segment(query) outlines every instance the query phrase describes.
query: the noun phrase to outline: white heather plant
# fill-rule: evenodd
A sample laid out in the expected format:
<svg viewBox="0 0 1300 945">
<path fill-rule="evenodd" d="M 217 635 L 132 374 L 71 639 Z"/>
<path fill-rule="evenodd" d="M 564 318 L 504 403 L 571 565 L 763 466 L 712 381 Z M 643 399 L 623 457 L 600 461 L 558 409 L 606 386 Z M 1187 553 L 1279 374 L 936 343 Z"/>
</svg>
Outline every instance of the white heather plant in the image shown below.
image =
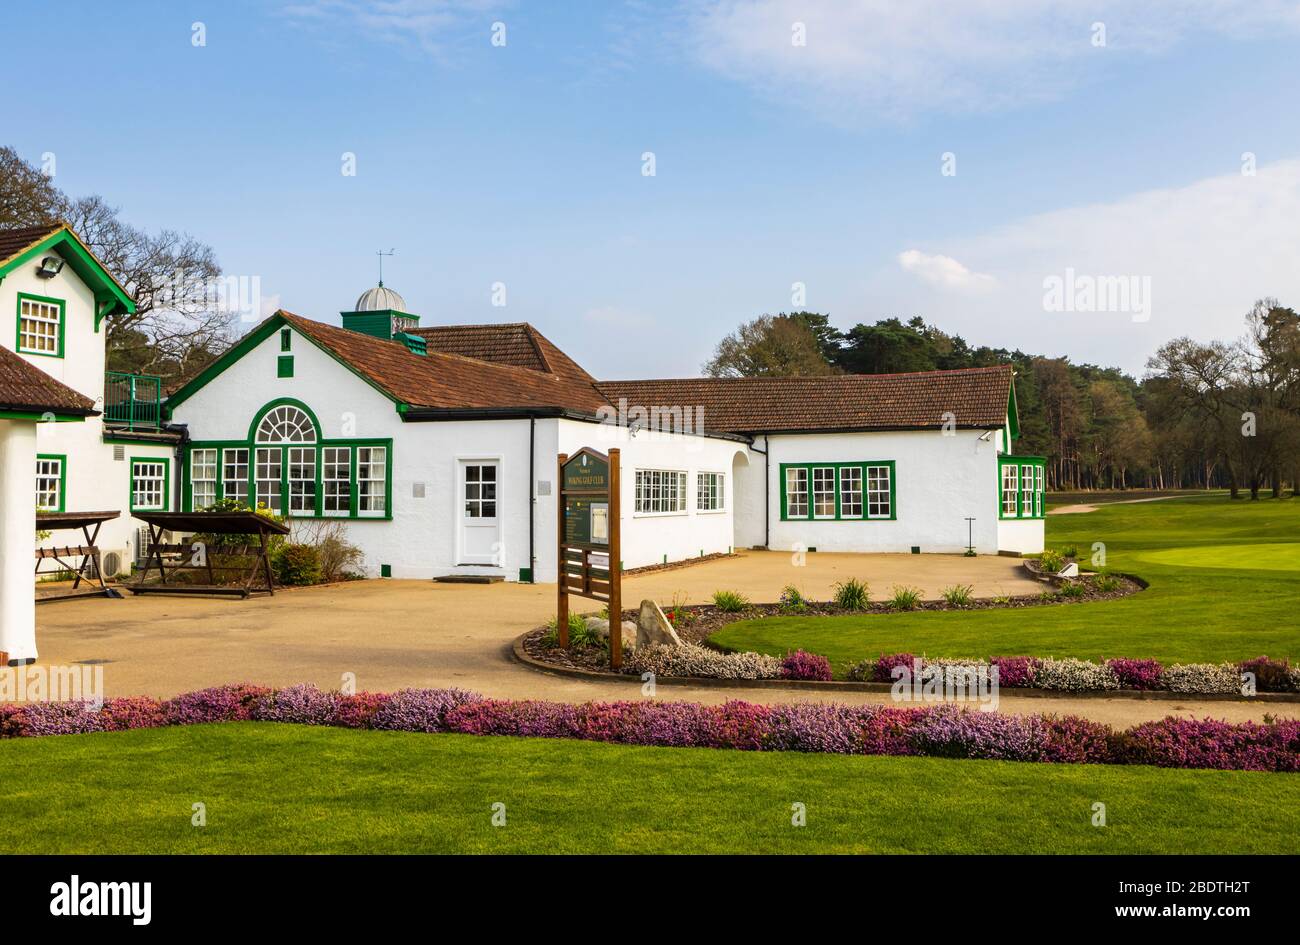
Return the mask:
<svg viewBox="0 0 1300 945">
<path fill-rule="evenodd" d="M 781 661 L 778 657 L 751 652 L 737 653 L 725 653 L 693 644 L 686 644 L 681 646 L 653 645 L 639 649 L 624 663 L 624 672 L 638 676 L 647 672 L 666 677 L 695 676 L 725 679 L 754 679 L 777 678 L 781 677 Z"/>
<path fill-rule="evenodd" d="M 1239 671 L 1233 664 L 1222 664 L 1179 664 L 1167 667 L 1163 670 L 1161 680 L 1171 692 L 1192 693 L 1239 693 L 1242 684 Z"/>
<path fill-rule="evenodd" d="M 1100 690 L 1114 690 L 1119 688 L 1119 680 L 1108 666 L 1087 661 L 1070 658 L 1060 660 L 1048 658 L 1040 661 L 1035 673 L 1034 688 L 1071 691 Z"/>
</svg>

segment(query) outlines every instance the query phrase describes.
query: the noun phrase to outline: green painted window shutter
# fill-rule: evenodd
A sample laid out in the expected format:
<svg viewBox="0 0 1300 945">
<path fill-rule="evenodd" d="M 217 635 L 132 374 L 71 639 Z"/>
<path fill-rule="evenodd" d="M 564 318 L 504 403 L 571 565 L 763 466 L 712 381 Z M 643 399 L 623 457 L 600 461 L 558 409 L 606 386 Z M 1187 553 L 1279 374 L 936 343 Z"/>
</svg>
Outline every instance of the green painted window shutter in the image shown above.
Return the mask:
<svg viewBox="0 0 1300 945">
<path fill-rule="evenodd" d="M 292 355 L 283 355 L 278 358 L 277 371 L 277 376 L 281 378 L 292 378 L 294 375 L 294 359 Z"/>
<path fill-rule="evenodd" d="M 291 331 L 289 328 L 285 328 L 280 331 L 281 351 L 287 352 L 291 350 Z"/>
</svg>

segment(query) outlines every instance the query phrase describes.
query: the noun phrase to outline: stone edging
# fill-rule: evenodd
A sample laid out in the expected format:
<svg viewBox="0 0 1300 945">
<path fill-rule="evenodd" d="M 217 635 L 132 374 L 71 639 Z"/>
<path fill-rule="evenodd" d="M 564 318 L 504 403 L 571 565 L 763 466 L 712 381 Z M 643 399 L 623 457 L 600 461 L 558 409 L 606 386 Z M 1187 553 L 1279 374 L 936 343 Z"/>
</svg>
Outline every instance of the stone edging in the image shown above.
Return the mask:
<svg viewBox="0 0 1300 945">
<path fill-rule="evenodd" d="M 1300 693 L 1259 693 L 1253 697 L 1219 693 L 1177 693 L 1159 690 L 1097 690 L 1075 691 L 1008 687 L 1003 691 L 1006 695 L 1031 698 L 1072 698 L 1095 699 L 1122 698 L 1147 701 L 1203 701 L 1289 703 L 1300 703 Z M 768 679 L 722 679 L 707 677 L 656 677 L 655 685 L 697 686 L 707 688 L 743 688 L 806 691 L 888 693 L 892 690 L 892 683 L 862 682 L 839 680 L 826 682 L 806 680 Z M 531 630 L 515 638 L 510 650 L 515 661 L 536 671 L 549 674 L 593 681 L 641 684 L 640 677 L 550 664 L 532 657 L 525 650 L 523 644 Z"/>
</svg>

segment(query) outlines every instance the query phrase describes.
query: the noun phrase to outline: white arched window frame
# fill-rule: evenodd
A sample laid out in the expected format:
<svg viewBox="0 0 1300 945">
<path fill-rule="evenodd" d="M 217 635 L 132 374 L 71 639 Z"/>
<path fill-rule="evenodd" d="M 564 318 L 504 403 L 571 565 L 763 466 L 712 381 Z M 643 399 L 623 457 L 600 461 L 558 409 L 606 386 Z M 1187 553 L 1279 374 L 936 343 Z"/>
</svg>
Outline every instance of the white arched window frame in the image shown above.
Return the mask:
<svg viewBox="0 0 1300 945">
<path fill-rule="evenodd" d="M 307 413 L 299 408 L 291 405 L 280 405 L 267 412 L 259 424 L 255 438 L 257 443 L 315 443 L 317 439 L 317 432 L 311 419 Z"/>
</svg>

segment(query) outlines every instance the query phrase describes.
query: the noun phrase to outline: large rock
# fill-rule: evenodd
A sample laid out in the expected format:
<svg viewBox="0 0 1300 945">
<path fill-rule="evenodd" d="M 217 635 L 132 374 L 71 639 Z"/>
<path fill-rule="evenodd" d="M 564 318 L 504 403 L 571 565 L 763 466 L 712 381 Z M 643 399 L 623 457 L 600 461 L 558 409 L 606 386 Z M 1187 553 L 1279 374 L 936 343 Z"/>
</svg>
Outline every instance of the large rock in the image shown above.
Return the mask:
<svg viewBox="0 0 1300 945">
<path fill-rule="evenodd" d="M 621 643 L 624 649 L 633 649 L 637 644 L 637 623 L 625 619 L 622 623 Z M 609 621 L 603 618 L 593 616 L 585 618 L 586 626 L 595 632 L 600 638 L 605 639 L 609 637 Z"/>
<path fill-rule="evenodd" d="M 652 600 L 646 599 L 641 602 L 636 628 L 637 646 L 658 645 L 683 646 L 683 642 L 658 605 Z"/>
</svg>

